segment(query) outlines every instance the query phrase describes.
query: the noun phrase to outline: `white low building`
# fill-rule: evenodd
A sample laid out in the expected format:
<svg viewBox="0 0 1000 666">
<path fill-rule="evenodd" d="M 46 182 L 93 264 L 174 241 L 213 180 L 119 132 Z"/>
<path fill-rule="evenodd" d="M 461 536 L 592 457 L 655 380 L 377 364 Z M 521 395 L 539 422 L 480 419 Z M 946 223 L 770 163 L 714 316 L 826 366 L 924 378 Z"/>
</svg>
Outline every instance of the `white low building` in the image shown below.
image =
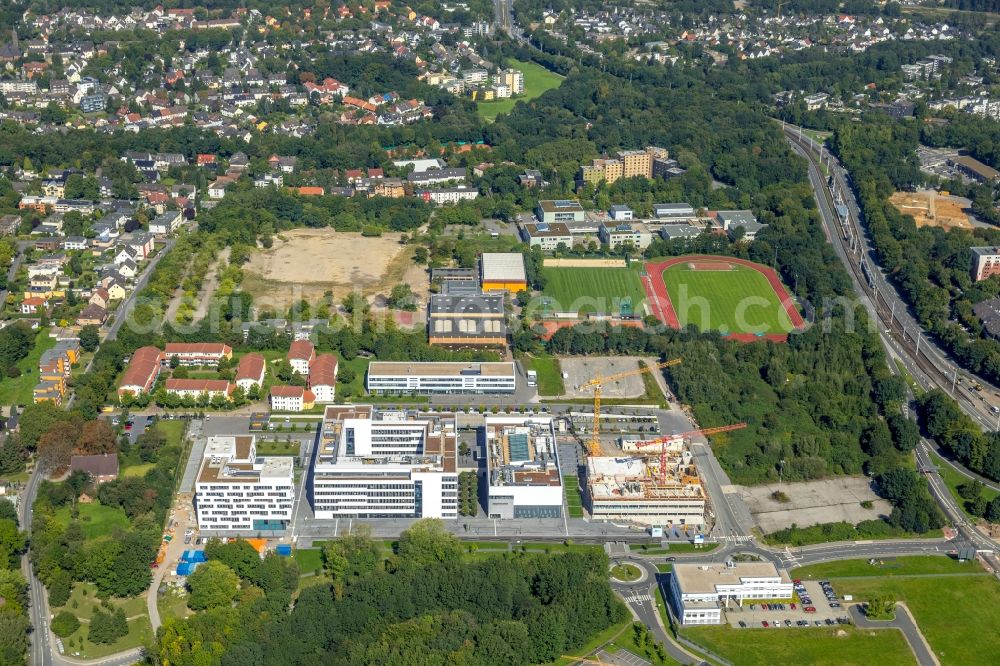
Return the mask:
<svg viewBox="0 0 1000 666">
<path fill-rule="evenodd" d="M 737 562 L 729 561 L 725 563 L 699 564 L 674 564 L 670 580 L 670 602 L 675 614 L 684 625 L 722 624 L 722 609 L 731 602 L 741 606 L 744 601 L 763 600 L 792 601 L 793 585 L 785 571 L 779 571 L 771 562 Z"/>
<path fill-rule="evenodd" d="M 288 456 L 257 457 L 255 438 L 251 436 L 214 436 L 208 438 L 195 487 L 195 504 L 199 530 L 213 532 L 271 532 L 284 530 L 291 521 L 294 498 L 293 458 Z"/>
<path fill-rule="evenodd" d="M 373 361 L 369 366 L 366 381 L 366 389 L 372 394 L 395 393 L 477 393 L 481 394 L 514 393 L 516 386 L 516 371 L 514 362 L 390 362 Z"/>
<path fill-rule="evenodd" d="M 432 518 L 453 519 L 458 517 L 457 436 L 456 419 L 454 413 L 423 413 L 379 410 L 370 405 L 340 405 L 326 407 L 319 446 L 311 476 L 310 495 L 316 519 L 351 518 Z"/>
<path fill-rule="evenodd" d="M 486 451 L 488 487 L 487 512 L 490 517 L 498 519 L 562 518 L 563 492 L 556 443 L 551 417 L 544 415 L 487 416 L 483 432 Z"/>
</svg>

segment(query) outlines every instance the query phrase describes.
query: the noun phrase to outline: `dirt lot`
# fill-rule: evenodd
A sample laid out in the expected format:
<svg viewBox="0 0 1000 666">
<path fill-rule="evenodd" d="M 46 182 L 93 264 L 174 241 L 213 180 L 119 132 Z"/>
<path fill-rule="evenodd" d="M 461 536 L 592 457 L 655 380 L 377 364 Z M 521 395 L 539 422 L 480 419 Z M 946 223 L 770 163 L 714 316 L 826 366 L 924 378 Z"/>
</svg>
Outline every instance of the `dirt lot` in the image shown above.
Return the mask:
<svg viewBox="0 0 1000 666">
<path fill-rule="evenodd" d="M 931 226 L 936 226 L 948 229 L 973 229 L 967 213 L 971 205 L 970 200 L 960 197 L 939 195 L 932 191 L 919 191 L 917 192 L 896 192 L 890 198 L 890 202 L 901 212 L 912 216 L 918 227 Z M 930 209 L 933 201 L 933 210 Z"/>
<path fill-rule="evenodd" d="M 426 298 L 426 278 L 420 268 L 411 263 L 413 247 L 399 245 L 400 233 L 387 233 L 377 238 L 363 237 L 358 232 L 338 232 L 328 229 L 297 229 L 283 232 L 276 239 L 272 248 L 256 252 L 245 267 L 244 289 L 253 295 L 258 305 L 268 305 L 280 310 L 301 299 L 314 302 L 329 290 L 337 301 L 356 288 L 366 295 L 387 294 L 395 284 L 407 280 L 418 297 Z"/>
<path fill-rule="evenodd" d="M 740 488 L 740 493 L 763 532 L 770 533 L 795 525 L 805 527 L 822 523 L 844 521 L 856 524 L 862 520 L 875 519 L 892 511 L 889 503 L 877 496 L 870 488 L 868 479 L 861 477 L 839 477 L 810 482 L 788 483 Z M 790 500 L 785 503 L 772 499 L 770 495 L 777 490 L 783 492 Z M 867 509 L 861 506 L 861 501 L 872 501 L 873 509 Z"/>
<path fill-rule="evenodd" d="M 588 358 L 560 358 L 561 370 L 569 376 L 563 380 L 567 392 L 565 398 L 593 398 L 593 389 L 589 388 L 581 390 L 580 386 L 593 378 L 638 369 L 638 359 L 634 357 L 592 357 Z M 602 385 L 602 398 L 633 398 L 641 396 L 646 392 L 641 375 L 633 375 Z"/>
</svg>

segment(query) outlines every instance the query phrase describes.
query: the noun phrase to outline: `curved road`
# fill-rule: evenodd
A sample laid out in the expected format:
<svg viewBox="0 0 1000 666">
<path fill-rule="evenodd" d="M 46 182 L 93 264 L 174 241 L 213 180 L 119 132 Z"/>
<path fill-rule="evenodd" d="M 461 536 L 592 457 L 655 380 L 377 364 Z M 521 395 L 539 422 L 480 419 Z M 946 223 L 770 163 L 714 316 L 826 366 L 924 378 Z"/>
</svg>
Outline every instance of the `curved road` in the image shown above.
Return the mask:
<svg viewBox="0 0 1000 666">
<path fill-rule="evenodd" d="M 873 629 L 887 629 L 892 628 L 900 630 L 917 660 L 919 666 L 941 666 L 905 604 L 897 603 L 895 619 L 888 621 L 873 621 L 868 619 L 859 605 L 855 604 L 849 608 L 854 623 L 858 628 Z"/>
</svg>

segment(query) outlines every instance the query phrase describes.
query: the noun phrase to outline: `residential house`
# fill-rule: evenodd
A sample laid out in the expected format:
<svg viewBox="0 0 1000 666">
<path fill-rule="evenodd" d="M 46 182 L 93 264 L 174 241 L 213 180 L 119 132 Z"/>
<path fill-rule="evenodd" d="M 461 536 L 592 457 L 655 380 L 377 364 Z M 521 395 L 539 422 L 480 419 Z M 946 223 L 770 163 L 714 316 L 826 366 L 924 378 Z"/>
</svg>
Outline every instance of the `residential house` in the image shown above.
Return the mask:
<svg viewBox="0 0 1000 666">
<path fill-rule="evenodd" d="M 207 395 L 211 399 L 219 397 L 228 398 L 232 392 L 234 386 L 226 380 L 168 378 L 164 387 L 167 393 L 179 396 L 183 398 L 198 398 L 203 395 Z"/>
<path fill-rule="evenodd" d="M 295 412 L 301 412 L 312 408 L 316 401 L 315 395 L 309 390 L 302 387 L 292 386 L 272 386 L 270 393 L 270 407 L 272 411 Z"/>
<path fill-rule="evenodd" d="M 266 360 L 262 355 L 252 353 L 246 355 L 241 358 L 237 368 L 234 381 L 236 385 L 245 391 L 249 391 L 252 386 L 261 387 L 264 381 L 266 370 Z"/>
<path fill-rule="evenodd" d="M 309 369 L 316 357 L 314 345 L 308 340 L 295 340 L 291 345 L 286 357 L 293 370 L 304 377 L 309 376 Z"/>
<path fill-rule="evenodd" d="M 119 472 L 119 462 L 117 453 L 109 453 L 97 455 L 72 455 L 70 463 L 70 471 L 75 472 L 79 471 L 86 472 L 96 484 L 100 484 L 117 479 Z"/>
<path fill-rule="evenodd" d="M 338 357 L 333 354 L 322 354 L 317 356 L 311 365 L 309 375 L 309 386 L 315 398 L 315 402 L 322 403 L 333 403 L 335 399 L 335 387 L 338 368 Z"/>
</svg>

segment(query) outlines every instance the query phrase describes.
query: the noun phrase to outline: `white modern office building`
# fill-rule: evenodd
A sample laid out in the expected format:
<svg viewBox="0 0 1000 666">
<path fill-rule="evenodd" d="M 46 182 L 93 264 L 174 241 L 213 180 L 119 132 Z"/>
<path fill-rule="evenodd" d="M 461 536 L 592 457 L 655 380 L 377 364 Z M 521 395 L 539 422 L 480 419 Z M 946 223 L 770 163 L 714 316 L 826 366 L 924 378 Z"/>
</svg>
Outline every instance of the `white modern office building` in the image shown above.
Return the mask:
<svg viewBox="0 0 1000 666">
<path fill-rule="evenodd" d="M 310 497 L 316 519 L 351 518 L 458 518 L 457 437 L 456 419 L 453 413 L 423 413 L 380 410 L 370 405 L 334 405 L 326 408 L 319 447 L 311 474 Z"/>
<path fill-rule="evenodd" d="M 293 460 L 290 456 L 257 457 L 255 436 L 213 436 L 208 438 L 195 487 L 195 505 L 199 528 L 204 532 L 272 532 L 284 530 L 291 521 L 294 499 Z"/>
<path fill-rule="evenodd" d="M 373 394 L 396 393 L 477 393 L 481 394 L 514 393 L 516 386 L 516 371 L 514 362 L 390 362 L 372 361 L 369 366 L 366 381 L 366 389 Z"/>
<path fill-rule="evenodd" d="M 670 580 L 670 602 L 675 614 L 684 625 L 721 624 L 723 607 L 731 603 L 742 605 L 744 601 L 761 600 L 792 600 L 793 586 L 786 572 L 780 571 L 770 562 L 739 562 L 727 561 L 726 563 L 698 564 L 674 564 Z"/>
<path fill-rule="evenodd" d="M 486 451 L 488 487 L 487 508 L 489 517 L 500 519 L 536 518 L 558 518 L 562 516 L 563 490 L 551 417 L 544 415 L 499 415 L 487 417 L 482 432 Z"/>
</svg>

